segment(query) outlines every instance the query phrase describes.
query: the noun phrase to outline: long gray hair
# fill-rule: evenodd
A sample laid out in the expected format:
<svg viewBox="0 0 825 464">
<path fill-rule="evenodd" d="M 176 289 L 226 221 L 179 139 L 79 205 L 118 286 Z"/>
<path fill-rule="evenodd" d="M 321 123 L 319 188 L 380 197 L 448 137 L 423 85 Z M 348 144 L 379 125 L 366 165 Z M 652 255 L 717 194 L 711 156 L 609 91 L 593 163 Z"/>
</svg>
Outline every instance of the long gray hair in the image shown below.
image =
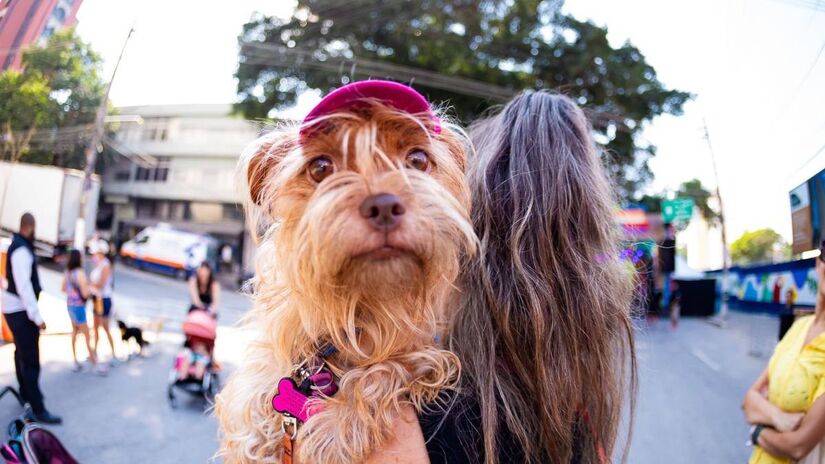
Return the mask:
<svg viewBox="0 0 825 464">
<path fill-rule="evenodd" d="M 614 219 L 615 197 L 600 160 L 585 115 L 568 97 L 544 91 L 522 93 L 505 106 L 501 112 L 472 126 L 469 134 L 478 152 L 468 174 L 472 197 L 471 219 L 481 244 L 480 251 L 463 266 L 461 304 L 452 321 L 450 347 L 461 358 L 465 392 L 478 398 L 482 416 L 485 462 L 491 464 L 497 461 L 497 431 L 504 426 L 515 436 L 529 463 L 569 462 L 574 451 L 586 462 L 610 461 L 617 440 L 618 428 L 629 390 L 631 417 L 636 387 L 636 366 L 631 315 L 632 276 L 618 258 L 618 237 Z"/>
</svg>

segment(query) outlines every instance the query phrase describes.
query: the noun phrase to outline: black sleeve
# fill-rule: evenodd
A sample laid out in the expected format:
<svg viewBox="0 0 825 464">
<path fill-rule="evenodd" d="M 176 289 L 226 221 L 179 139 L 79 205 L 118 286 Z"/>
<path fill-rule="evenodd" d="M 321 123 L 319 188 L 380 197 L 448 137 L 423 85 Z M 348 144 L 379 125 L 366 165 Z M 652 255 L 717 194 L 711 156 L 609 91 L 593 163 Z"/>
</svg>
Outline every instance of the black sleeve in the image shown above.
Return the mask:
<svg viewBox="0 0 825 464">
<path fill-rule="evenodd" d="M 443 397 L 447 401 L 439 401 L 438 405 L 431 406 L 419 416 L 419 422 L 423 433 L 428 454 L 431 464 L 476 464 L 484 462 L 484 451 L 480 409 L 476 400 L 463 396 L 457 397 L 454 393 Z M 515 437 L 503 423 L 497 433 L 497 463 L 502 464 L 516 464 L 526 462 L 523 450 Z M 583 425 L 579 422 L 573 427 L 573 446 L 570 464 L 578 464 L 583 462 Z"/>
<path fill-rule="evenodd" d="M 431 464 L 472 464 L 483 462 L 480 428 L 481 421 L 476 408 L 466 401 L 459 401 L 454 393 L 443 394 L 438 404 L 430 405 L 418 416 Z"/>
</svg>

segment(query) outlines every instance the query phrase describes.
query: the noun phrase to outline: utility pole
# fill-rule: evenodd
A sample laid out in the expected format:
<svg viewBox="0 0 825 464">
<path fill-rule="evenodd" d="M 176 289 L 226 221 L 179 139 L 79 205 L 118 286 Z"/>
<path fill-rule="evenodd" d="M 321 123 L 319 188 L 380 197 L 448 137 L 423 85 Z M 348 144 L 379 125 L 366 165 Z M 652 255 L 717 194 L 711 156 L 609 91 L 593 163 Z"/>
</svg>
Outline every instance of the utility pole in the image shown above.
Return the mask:
<svg viewBox="0 0 825 464">
<path fill-rule="evenodd" d="M 716 185 L 716 194 L 719 204 L 719 218 L 721 225 L 722 244 L 723 252 L 723 268 L 721 289 L 722 291 L 719 313 L 717 317 L 711 319 L 711 322 L 722 327 L 726 326 L 728 315 L 728 299 L 727 288 L 729 273 L 729 265 L 727 239 L 723 202 L 720 192 L 719 184 L 719 179 L 717 165 L 709 133 L 705 119 L 703 118 L 704 137 L 707 142 L 712 162 Z"/>
<path fill-rule="evenodd" d="M 129 40 L 134 32 L 134 24 L 133 24 L 124 42 L 102 99 L 97 110 L 94 128 L 94 132 L 84 152 L 86 162 L 80 200 L 80 206 L 76 223 L 75 232 L 75 249 L 84 250 L 86 234 L 86 226 L 85 221 L 89 192 L 91 189 L 91 178 L 94 172 L 97 156 L 104 134 L 106 114 L 109 95 L 115 76 Z"/>
</svg>

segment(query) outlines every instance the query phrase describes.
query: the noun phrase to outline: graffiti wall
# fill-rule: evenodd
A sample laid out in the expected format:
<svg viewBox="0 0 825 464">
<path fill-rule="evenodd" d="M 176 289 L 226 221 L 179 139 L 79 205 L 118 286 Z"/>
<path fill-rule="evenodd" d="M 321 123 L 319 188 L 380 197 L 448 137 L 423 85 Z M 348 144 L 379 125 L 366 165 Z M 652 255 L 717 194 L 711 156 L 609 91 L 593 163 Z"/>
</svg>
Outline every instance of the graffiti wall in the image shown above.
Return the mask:
<svg viewBox="0 0 825 464">
<path fill-rule="evenodd" d="M 814 266 L 814 258 L 783 263 L 749 267 L 731 267 L 727 287 L 729 296 L 746 303 L 759 303 L 775 308 L 785 305 L 790 299 L 795 305 L 804 306 L 814 306 L 817 290 L 817 281 Z M 710 275 L 717 278 L 721 277 L 721 271 L 713 271 Z"/>
</svg>

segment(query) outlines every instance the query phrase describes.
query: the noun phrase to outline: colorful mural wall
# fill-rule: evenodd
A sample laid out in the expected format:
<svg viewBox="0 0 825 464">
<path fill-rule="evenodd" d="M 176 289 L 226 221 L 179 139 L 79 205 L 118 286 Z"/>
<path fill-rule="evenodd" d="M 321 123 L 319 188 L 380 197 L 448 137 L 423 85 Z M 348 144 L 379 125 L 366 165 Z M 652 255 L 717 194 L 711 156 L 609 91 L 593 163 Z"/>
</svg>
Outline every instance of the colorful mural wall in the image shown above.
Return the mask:
<svg viewBox="0 0 825 464">
<path fill-rule="evenodd" d="M 731 267 L 727 287 L 729 296 L 744 303 L 753 303 L 763 305 L 767 309 L 778 309 L 786 304 L 789 299 L 797 306 L 814 306 L 817 290 L 817 281 L 814 267 L 816 258 L 808 259 L 776 264 L 747 267 Z M 721 277 L 721 271 L 714 271 L 707 274 L 717 278 Z M 717 282 L 717 290 L 721 288 L 721 283 Z"/>
</svg>

